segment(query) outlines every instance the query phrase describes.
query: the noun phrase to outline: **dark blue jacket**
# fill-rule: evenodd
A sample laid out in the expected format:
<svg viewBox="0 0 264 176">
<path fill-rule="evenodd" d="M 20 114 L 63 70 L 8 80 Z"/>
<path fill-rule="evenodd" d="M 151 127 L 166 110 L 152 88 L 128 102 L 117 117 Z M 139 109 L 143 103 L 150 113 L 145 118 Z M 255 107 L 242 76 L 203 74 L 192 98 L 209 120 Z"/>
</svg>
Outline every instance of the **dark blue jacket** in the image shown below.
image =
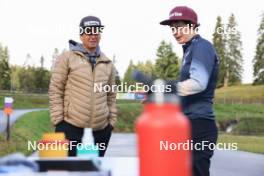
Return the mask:
<svg viewBox="0 0 264 176">
<path fill-rule="evenodd" d="M 198 35 L 196 35 L 187 43 L 183 47 L 184 52 L 183 61 L 180 73 L 180 81 L 184 81 L 191 78 L 197 80 L 206 89 L 199 93 L 187 96 L 182 96 L 181 99 L 182 107 L 185 114 L 187 116 L 191 119 L 201 118 L 214 120 L 213 105 L 214 92 L 217 82 L 218 69 L 219 65 L 219 60 L 215 50 L 212 44 Z"/>
</svg>

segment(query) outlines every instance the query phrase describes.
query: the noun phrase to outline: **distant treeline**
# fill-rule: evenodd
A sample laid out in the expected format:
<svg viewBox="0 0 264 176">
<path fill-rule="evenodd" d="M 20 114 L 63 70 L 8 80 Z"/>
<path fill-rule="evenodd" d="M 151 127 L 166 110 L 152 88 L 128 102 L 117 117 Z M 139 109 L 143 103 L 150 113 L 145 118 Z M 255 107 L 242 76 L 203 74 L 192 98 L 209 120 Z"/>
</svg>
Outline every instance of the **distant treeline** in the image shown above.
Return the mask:
<svg viewBox="0 0 264 176">
<path fill-rule="evenodd" d="M 215 30 L 212 36 L 212 41 L 220 60 L 220 66 L 218 82 L 218 87 L 226 87 L 232 85 L 241 84 L 243 71 L 243 49 L 241 37 L 234 14 L 231 14 L 226 25 L 222 23 L 222 19 L 219 15 L 216 20 Z M 49 81 L 51 75 L 50 71 L 44 68 L 44 57 L 40 56 L 40 63 L 38 67 L 27 63 L 31 58 L 30 54 L 27 55 L 23 66 L 10 65 L 9 60 L 8 46 L 2 46 L 0 42 L 0 90 L 22 91 L 27 92 L 41 92 L 45 93 L 48 89 Z M 181 62 L 182 62 L 173 50 L 172 44 L 165 41 L 162 41 L 156 52 L 156 58 L 154 62 L 150 60 L 135 63 L 131 60 L 122 80 L 120 80 L 118 76 L 117 84 L 121 81 L 126 82 L 128 86 L 133 84 L 136 82 L 131 77 L 133 70 L 137 69 L 155 78 L 160 78 L 173 80 L 177 80 L 178 78 Z M 252 63 L 253 71 L 253 85 L 264 84 L 264 12 L 261 18 L 260 27 L 256 29 L 257 37 L 255 56 Z M 52 58 L 52 63 L 60 51 L 56 48 Z"/>
<path fill-rule="evenodd" d="M 45 68 L 44 67 L 44 58 L 42 55 L 40 58 L 40 66 L 38 67 L 32 66 L 25 64 L 24 66 L 10 65 L 9 60 L 9 52 L 7 46 L 3 47 L 0 43 L 0 90 L 20 91 L 27 92 L 46 93 L 48 89 L 49 82 L 51 73 L 50 72 L 50 71 Z M 27 54 L 27 58 L 31 57 Z"/>
</svg>

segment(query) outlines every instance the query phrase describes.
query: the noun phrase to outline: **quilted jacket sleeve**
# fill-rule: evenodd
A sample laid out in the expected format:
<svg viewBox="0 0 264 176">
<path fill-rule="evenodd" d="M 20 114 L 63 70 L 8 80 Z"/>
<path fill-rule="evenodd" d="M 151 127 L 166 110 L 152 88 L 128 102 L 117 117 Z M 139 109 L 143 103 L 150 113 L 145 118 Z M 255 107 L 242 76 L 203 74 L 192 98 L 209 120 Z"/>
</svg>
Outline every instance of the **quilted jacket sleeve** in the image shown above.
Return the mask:
<svg viewBox="0 0 264 176">
<path fill-rule="evenodd" d="M 65 87 L 68 75 L 69 68 L 68 64 L 69 60 L 69 52 L 65 52 L 60 55 L 56 58 L 54 69 L 53 69 L 50 81 L 49 90 L 49 95 L 50 113 L 51 121 L 54 126 L 56 125 L 64 119 L 64 95 Z"/>
</svg>

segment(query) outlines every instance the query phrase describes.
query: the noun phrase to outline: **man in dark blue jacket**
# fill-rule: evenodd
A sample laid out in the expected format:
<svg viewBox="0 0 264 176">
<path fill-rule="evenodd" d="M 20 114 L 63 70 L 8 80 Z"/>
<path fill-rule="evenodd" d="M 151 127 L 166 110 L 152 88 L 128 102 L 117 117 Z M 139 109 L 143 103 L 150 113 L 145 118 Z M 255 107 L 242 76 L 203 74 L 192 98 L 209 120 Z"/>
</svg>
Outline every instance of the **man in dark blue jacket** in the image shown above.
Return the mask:
<svg viewBox="0 0 264 176">
<path fill-rule="evenodd" d="M 174 36 L 178 43 L 183 45 L 183 50 L 184 52 L 180 74 L 179 82 L 177 83 L 178 93 L 181 98 L 182 108 L 185 114 L 190 120 L 192 128 L 192 137 L 194 148 L 192 152 L 193 156 L 193 176 L 209 176 L 210 160 L 213 154 L 212 144 L 216 144 L 217 138 L 217 128 L 215 122 L 215 117 L 213 111 L 213 103 L 214 93 L 217 81 L 218 68 L 219 62 L 215 49 L 210 42 L 202 38 L 198 33 L 198 20 L 197 15 L 191 8 L 184 6 L 178 6 L 170 11 L 169 19 L 165 20 L 160 23 L 162 25 L 167 25 L 171 27 Z"/>
</svg>

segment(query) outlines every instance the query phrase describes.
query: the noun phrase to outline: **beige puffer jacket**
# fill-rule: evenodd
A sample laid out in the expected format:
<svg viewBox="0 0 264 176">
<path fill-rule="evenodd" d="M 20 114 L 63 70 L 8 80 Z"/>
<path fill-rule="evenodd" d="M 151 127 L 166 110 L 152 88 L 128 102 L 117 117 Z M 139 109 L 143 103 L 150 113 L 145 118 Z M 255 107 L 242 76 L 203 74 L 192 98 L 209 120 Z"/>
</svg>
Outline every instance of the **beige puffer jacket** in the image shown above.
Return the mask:
<svg viewBox="0 0 264 176">
<path fill-rule="evenodd" d="M 115 85 L 115 77 L 116 71 L 112 62 L 102 53 L 100 57 L 97 60 L 93 72 L 91 64 L 86 58 L 82 52 L 74 51 L 67 51 L 58 56 L 51 78 L 49 88 L 50 108 L 50 112 L 52 124 L 56 125 L 63 120 L 75 126 L 83 128 L 90 127 L 96 131 L 105 128 L 109 123 L 113 126 L 115 125 L 117 113 L 116 104 L 116 94 L 115 89 L 109 92 L 99 91 L 97 88 L 94 92 L 94 84 L 101 85 Z"/>
</svg>

